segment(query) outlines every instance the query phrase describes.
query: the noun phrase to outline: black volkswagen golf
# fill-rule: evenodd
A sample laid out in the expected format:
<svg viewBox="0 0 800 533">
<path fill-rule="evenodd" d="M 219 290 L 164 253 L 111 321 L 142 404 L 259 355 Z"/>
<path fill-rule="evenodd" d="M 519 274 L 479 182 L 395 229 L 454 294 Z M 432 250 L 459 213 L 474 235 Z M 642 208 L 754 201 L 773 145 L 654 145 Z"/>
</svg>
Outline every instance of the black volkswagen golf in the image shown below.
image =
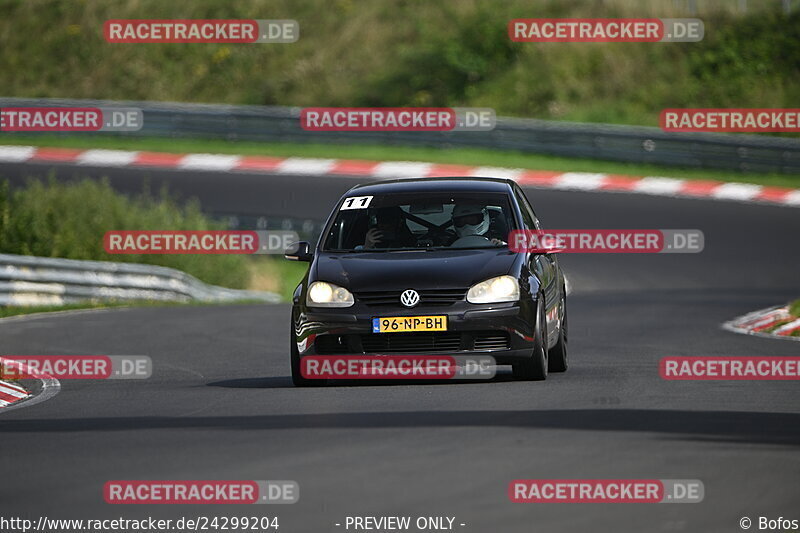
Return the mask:
<svg viewBox="0 0 800 533">
<path fill-rule="evenodd" d="M 291 345 L 292 380 L 298 386 L 321 385 L 324 380 L 303 378 L 300 358 L 311 355 L 491 355 L 499 365 L 512 365 L 515 379 L 544 380 L 549 372 L 564 372 L 567 368 L 567 323 L 565 279 L 554 254 L 517 253 L 506 244 L 511 230 L 542 228 L 521 188 L 512 180 L 488 178 L 426 178 L 394 180 L 354 187 L 341 198 L 326 223 L 316 247 L 302 241 L 286 259 L 311 262 L 309 270 L 293 294 Z"/>
</svg>

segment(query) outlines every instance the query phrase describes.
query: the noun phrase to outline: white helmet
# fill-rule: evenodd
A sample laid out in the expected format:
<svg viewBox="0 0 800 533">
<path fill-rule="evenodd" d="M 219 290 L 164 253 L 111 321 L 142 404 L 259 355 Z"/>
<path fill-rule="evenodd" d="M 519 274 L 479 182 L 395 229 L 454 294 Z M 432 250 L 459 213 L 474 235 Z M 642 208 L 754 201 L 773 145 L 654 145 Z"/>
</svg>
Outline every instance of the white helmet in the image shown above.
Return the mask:
<svg viewBox="0 0 800 533">
<path fill-rule="evenodd" d="M 456 233 L 460 237 L 464 237 L 474 235 L 483 235 L 489 230 L 490 221 L 487 209 L 483 206 L 478 204 L 456 204 L 452 213 L 453 222 Z M 473 220 L 467 220 L 459 225 L 457 222 L 460 217 L 468 217 Z"/>
</svg>

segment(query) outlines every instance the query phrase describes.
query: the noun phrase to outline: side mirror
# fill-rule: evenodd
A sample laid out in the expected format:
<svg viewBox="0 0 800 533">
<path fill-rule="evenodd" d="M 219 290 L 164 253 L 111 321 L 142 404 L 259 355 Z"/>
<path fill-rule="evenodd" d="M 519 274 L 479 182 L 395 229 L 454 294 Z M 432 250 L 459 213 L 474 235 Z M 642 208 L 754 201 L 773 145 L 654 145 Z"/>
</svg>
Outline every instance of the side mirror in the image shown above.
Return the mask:
<svg viewBox="0 0 800 533">
<path fill-rule="evenodd" d="M 313 254 L 309 242 L 302 241 L 297 243 L 292 243 L 286 251 L 284 255 L 286 259 L 296 261 L 305 261 L 310 262 L 313 258 Z"/>
</svg>

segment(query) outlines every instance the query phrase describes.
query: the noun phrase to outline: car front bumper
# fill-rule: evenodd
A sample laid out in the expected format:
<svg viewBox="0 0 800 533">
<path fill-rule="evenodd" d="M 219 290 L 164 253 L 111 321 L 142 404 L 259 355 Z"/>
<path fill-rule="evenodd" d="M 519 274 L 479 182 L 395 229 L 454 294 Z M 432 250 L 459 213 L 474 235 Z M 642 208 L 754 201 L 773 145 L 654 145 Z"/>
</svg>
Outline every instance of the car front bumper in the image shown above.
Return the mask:
<svg viewBox="0 0 800 533">
<path fill-rule="evenodd" d="M 521 302 L 479 305 L 461 302 L 448 306 L 421 306 L 411 309 L 392 307 L 373 307 L 357 304 L 350 308 L 338 309 L 307 308 L 297 305 L 293 310 L 293 322 L 298 353 L 301 357 L 307 355 L 488 355 L 494 357 L 498 364 L 508 364 L 531 357 L 534 339 L 535 306 Z M 372 333 L 372 319 L 381 317 L 426 316 L 447 316 L 447 331 L 435 332 Z"/>
</svg>

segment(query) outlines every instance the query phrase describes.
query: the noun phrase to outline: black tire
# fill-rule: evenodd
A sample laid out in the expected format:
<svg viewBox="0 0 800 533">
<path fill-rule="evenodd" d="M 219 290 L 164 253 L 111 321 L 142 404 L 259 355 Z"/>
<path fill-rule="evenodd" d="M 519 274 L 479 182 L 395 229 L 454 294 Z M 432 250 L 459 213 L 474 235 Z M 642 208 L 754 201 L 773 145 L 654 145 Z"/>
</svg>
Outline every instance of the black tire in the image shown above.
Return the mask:
<svg viewBox="0 0 800 533">
<path fill-rule="evenodd" d="M 565 293 L 562 297 L 562 303 L 561 310 L 562 314 L 560 323 L 561 325 L 558 341 L 554 347 L 548 351 L 548 371 L 552 373 L 557 373 L 564 372 L 569 368 L 567 346 L 568 334 L 566 304 L 566 298 Z"/>
<path fill-rule="evenodd" d="M 546 321 L 543 298 L 540 294 L 537 300 L 537 322 L 534 329 L 534 345 L 531 357 L 523 362 L 513 364 L 512 367 L 514 378 L 520 380 L 528 380 L 537 381 L 546 379 L 548 371 L 548 356 L 546 344 Z"/>
<path fill-rule="evenodd" d="M 327 384 L 327 380 L 323 379 L 307 379 L 302 376 L 300 358 L 294 334 L 290 333 L 291 374 L 293 384 L 298 387 L 313 387 L 324 386 Z"/>
</svg>

